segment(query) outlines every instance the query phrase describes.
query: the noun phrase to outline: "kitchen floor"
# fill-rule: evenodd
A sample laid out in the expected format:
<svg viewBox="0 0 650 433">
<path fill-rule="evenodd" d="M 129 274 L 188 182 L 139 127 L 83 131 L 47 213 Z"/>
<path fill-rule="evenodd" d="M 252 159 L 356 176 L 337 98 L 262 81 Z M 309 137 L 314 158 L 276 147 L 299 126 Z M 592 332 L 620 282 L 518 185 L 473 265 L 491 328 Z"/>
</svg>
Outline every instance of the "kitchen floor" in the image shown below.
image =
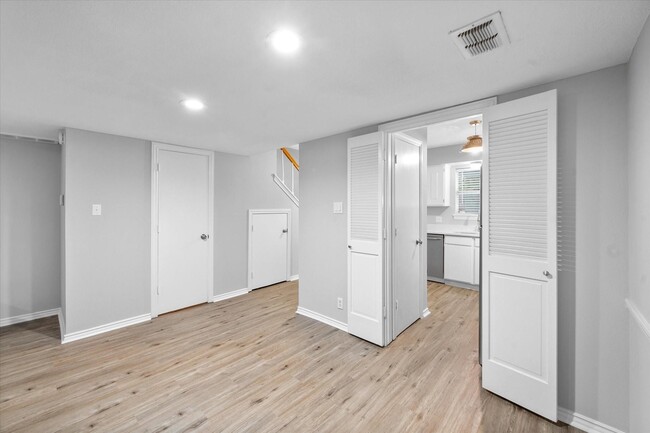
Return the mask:
<svg viewBox="0 0 650 433">
<path fill-rule="evenodd" d="M 297 282 L 279 284 L 214 304 L 206 304 L 159 317 L 152 321 L 61 346 L 57 318 L 47 318 L 0 329 L 0 432 L 100 431 L 105 432 L 183 431 L 234 432 L 485 432 L 578 432 L 572 428 L 556 425 L 481 389 L 478 359 L 478 292 L 432 283 L 428 285 L 431 315 L 415 323 L 387 348 L 381 348 L 326 325 L 297 314 Z"/>
</svg>

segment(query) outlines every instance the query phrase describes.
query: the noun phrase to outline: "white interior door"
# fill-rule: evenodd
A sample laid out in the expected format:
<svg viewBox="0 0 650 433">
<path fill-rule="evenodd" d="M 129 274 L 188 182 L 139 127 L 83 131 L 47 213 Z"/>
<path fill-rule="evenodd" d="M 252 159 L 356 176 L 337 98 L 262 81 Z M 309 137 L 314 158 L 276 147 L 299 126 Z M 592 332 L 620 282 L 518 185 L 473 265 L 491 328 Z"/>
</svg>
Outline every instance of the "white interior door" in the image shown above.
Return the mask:
<svg viewBox="0 0 650 433">
<path fill-rule="evenodd" d="M 487 108 L 484 112 L 484 141 L 486 145 L 482 184 L 486 189 L 482 205 L 483 224 L 482 333 L 482 381 L 483 387 L 553 421 L 557 420 L 557 291 L 556 222 L 556 90 Z"/>
<path fill-rule="evenodd" d="M 383 227 L 384 169 L 384 156 L 380 133 L 374 133 L 348 139 L 348 325 L 348 332 L 378 345 L 384 345 Z"/>
<path fill-rule="evenodd" d="M 211 208 L 211 156 L 205 152 L 171 146 L 155 145 L 154 149 L 156 161 L 157 185 L 157 258 L 155 279 L 157 280 L 155 314 L 159 314 L 206 302 L 211 294 L 212 269 Z"/>
<path fill-rule="evenodd" d="M 249 215 L 249 230 L 250 234 L 249 251 L 249 289 L 251 290 L 288 280 L 289 248 L 290 244 L 289 239 L 289 210 L 274 210 L 262 211 L 250 210 Z"/>
<path fill-rule="evenodd" d="M 393 194 L 393 292 L 393 338 L 395 338 L 419 318 L 421 313 L 420 306 L 420 265 L 423 246 L 420 237 L 420 145 L 414 141 L 397 134 L 393 134 L 394 157 Z"/>
</svg>

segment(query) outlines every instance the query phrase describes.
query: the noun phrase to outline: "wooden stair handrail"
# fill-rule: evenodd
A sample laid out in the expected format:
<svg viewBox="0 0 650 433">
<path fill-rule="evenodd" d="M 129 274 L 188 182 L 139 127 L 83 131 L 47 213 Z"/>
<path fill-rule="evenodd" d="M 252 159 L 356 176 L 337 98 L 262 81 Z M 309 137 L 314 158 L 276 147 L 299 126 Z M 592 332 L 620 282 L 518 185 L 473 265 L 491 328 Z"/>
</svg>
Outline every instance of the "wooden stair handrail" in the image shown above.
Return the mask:
<svg viewBox="0 0 650 433">
<path fill-rule="evenodd" d="M 297 170 L 299 171 L 299 165 L 298 163 L 293 157 L 289 151 L 286 147 L 282 147 L 281 149 L 283 153 L 296 169 Z"/>
</svg>

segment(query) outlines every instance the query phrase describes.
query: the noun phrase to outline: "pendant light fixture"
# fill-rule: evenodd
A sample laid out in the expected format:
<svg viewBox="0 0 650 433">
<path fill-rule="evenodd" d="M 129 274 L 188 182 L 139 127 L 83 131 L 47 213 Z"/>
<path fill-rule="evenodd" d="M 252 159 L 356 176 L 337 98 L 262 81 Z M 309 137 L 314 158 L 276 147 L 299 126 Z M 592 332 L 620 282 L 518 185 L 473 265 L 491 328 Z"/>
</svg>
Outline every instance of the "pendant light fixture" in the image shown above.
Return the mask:
<svg viewBox="0 0 650 433">
<path fill-rule="evenodd" d="M 468 123 L 474 126 L 475 131 L 474 135 L 468 137 L 467 143 L 462 147 L 461 151 L 467 153 L 478 153 L 482 151 L 482 139 L 477 133 L 477 125 L 482 122 L 479 120 L 473 120 Z"/>
</svg>

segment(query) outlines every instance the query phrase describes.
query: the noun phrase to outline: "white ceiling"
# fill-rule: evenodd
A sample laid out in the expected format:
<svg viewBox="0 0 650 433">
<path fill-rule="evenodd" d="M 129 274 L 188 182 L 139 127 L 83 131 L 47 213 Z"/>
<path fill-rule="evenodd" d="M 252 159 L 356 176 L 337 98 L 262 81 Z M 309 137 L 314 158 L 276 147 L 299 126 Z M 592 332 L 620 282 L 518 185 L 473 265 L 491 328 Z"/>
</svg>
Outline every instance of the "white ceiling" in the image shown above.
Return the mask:
<svg viewBox="0 0 650 433">
<path fill-rule="evenodd" d="M 431 125 L 406 131 L 403 132 L 423 142 L 427 143 L 427 147 L 441 147 L 455 145 L 461 146 L 466 143 L 469 136 L 474 135 L 475 129 L 469 122 L 473 120 L 482 120 L 482 115 L 476 115 L 438 123 Z M 476 126 L 476 133 L 482 136 L 482 123 Z"/>
<path fill-rule="evenodd" d="M 125 2 L 1 1 L 0 10 L 0 132 L 54 138 L 58 129 L 65 126 L 245 154 L 249 154 L 490 96 L 626 62 L 650 10 L 649 1 L 433 2 Z M 512 43 L 501 49 L 466 61 L 449 38 L 447 32 L 500 9 Z M 265 39 L 270 32 L 286 25 L 302 35 L 304 45 L 298 56 L 282 57 L 268 49 Z M 190 95 L 203 99 L 208 109 L 199 113 L 186 112 L 177 102 Z"/>
</svg>

